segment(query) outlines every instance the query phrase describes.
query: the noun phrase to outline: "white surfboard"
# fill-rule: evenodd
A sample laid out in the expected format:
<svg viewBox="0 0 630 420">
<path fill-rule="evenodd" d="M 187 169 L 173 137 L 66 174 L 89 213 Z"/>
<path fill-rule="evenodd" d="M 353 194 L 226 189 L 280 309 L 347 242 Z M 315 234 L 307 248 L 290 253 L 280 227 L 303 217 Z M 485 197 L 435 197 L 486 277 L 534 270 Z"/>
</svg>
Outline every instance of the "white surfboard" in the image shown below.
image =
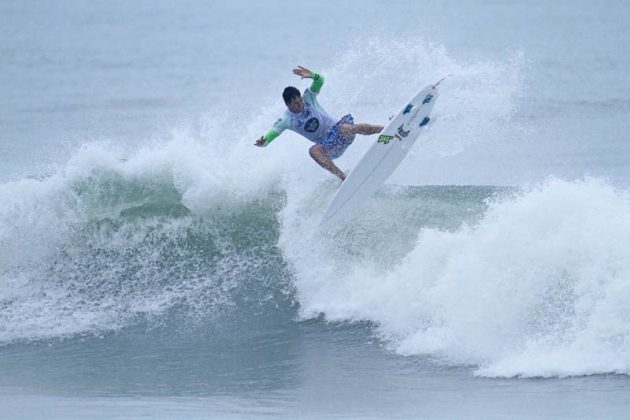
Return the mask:
<svg viewBox="0 0 630 420">
<path fill-rule="evenodd" d="M 410 100 L 382 131 L 375 142 L 347 177 L 333 197 L 323 216 L 321 224 L 327 223 L 349 212 L 379 189 L 398 166 L 413 145 L 423 129 L 429 122 L 429 116 L 438 95 L 437 86 L 439 82 L 423 89 Z"/>
</svg>

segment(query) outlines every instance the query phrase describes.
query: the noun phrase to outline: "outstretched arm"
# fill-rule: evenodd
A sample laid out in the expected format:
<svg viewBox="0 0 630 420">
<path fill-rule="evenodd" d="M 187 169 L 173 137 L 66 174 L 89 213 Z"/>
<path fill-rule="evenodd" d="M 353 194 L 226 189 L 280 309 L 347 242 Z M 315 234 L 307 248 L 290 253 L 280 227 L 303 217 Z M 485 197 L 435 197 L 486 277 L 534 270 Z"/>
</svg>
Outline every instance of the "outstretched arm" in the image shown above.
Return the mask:
<svg viewBox="0 0 630 420">
<path fill-rule="evenodd" d="M 256 146 L 263 147 L 267 146 L 271 141 L 278 137 L 280 133 L 272 129 L 258 139 L 255 143 Z"/>
<path fill-rule="evenodd" d="M 286 117 L 281 117 L 274 123 L 272 128 L 264 135 L 259 138 L 255 143 L 256 146 L 263 147 L 267 146 L 267 145 L 281 134 L 285 129 L 290 128 L 290 124 Z"/>
<path fill-rule="evenodd" d="M 313 72 L 301 66 L 296 67 L 298 68 L 293 69 L 293 73 L 299 76 L 303 79 L 308 78 L 314 79 L 310 89 L 313 93 L 319 93 L 323 85 L 324 81 L 324 77 L 316 72 Z"/>
</svg>

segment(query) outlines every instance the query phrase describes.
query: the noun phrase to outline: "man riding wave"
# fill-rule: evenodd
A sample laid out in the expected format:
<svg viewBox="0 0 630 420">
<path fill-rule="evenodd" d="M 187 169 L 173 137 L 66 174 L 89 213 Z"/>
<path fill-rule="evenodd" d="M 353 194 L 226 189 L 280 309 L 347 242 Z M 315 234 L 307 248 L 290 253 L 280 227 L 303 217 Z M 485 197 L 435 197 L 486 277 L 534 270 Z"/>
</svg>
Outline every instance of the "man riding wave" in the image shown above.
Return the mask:
<svg viewBox="0 0 630 420">
<path fill-rule="evenodd" d="M 313 79 L 311 86 L 305 90 L 302 96 L 297 88 L 290 86 L 285 88 L 282 96 L 288 109 L 273 125 L 271 129 L 257 140 L 255 146 L 265 147 L 286 129 L 291 130 L 305 137 L 314 143 L 309 150 L 309 154 L 318 164 L 338 177 L 343 181 L 347 176 L 332 161 L 341 156 L 352 142 L 357 134 L 369 135 L 381 132 L 384 126 L 367 124 L 355 124 L 352 115 L 348 114 L 337 120 L 331 117 L 322 107 L 317 100 L 317 96 L 321 90 L 324 82 L 324 77 L 301 66 L 297 66 L 292 72 L 300 77 Z"/>
</svg>

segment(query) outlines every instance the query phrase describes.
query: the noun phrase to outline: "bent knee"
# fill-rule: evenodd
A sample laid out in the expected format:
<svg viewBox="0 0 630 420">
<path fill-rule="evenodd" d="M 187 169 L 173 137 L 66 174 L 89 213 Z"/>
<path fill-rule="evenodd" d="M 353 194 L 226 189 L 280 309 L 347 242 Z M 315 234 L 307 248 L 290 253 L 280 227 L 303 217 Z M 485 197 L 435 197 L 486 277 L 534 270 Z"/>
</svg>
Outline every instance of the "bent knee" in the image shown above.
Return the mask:
<svg viewBox="0 0 630 420">
<path fill-rule="evenodd" d="M 322 145 L 317 144 L 315 145 L 314 145 L 309 148 L 309 152 L 310 156 L 314 158 L 319 157 L 323 155 L 325 155 L 325 151 Z"/>
<path fill-rule="evenodd" d="M 358 126 L 353 124 L 342 124 L 340 128 L 342 135 L 349 138 L 353 138 L 358 132 Z"/>
</svg>

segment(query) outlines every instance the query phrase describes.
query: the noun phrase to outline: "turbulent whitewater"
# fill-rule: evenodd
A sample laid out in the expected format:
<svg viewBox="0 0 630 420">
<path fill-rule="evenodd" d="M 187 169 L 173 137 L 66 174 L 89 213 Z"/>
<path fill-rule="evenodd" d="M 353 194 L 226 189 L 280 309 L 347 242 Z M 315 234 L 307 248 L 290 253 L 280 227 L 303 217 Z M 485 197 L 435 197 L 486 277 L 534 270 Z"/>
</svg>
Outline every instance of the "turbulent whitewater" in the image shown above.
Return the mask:
<svg viewBox="0 0 630 420">
<path fill-rule="evenodd" d="M 487 376 L 558 376 L 629 372 L 630 296 L 630 255 L 625 243 L 630 234 L 630 195 L 596 178 L 579 181 L 550 180 L 530 188 L 464 186 L 388 187 L 367 203 L 355 219 L 322 233 L 316 221 L 337 184 L 328 180 L 306 188 L 301 180 L 289 180 L 244 196 L 227 191 L 207 197 L 204 206 L 178 183 L 175 172 L 157 158 L 147 167 L 147 156 L 95 165 L 92 157 L 108 155 L 106 149 L 86 149 L 79 153 L 64 172 L 44 179 L 26 179 L 1 186 L 0 230 L 1 235 L 0 342 L 4 344 L 105 334 L 144 324 L 144 329 L 166 324 L 175 329 L 194 324 L 238 326 L 260 317 L 270 321 L 317 318 L 346 322 L 369 321 L 377 335 L 392 351 L 405 355 L 425 355 L 444 365 L 473 365 L 477 374 Z"/>
</svg>

